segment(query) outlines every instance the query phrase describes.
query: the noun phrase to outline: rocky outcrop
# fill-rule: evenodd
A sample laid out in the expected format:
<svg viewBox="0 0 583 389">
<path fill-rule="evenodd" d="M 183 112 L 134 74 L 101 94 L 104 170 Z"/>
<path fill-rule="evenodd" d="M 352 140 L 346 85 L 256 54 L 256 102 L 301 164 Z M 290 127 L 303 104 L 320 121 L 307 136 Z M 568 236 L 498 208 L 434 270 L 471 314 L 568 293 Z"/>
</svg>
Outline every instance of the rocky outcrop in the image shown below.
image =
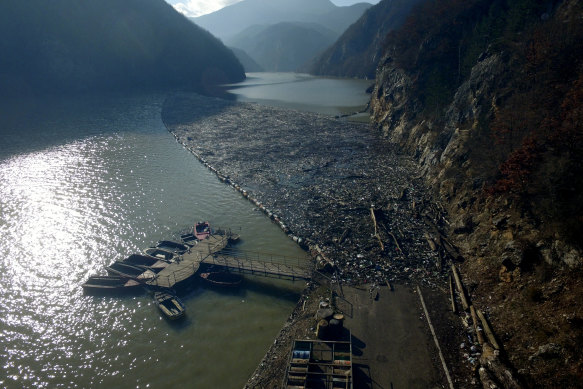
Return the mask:
<svg viewBox="0 0 583 389">
<path fill-rule="evenodd" d="M 564 347 L 565 344 L 582 344 L 583 332 L 574 330 L 574 322 L 579 322 L 580 317 L 572 313 L 581 308 L 580 298 L 583 291 L 579 278 L 583 264 L 581 248 L 566 236 L 558 221 L 542 210 L 540 198 L 548 196 L 541 191 L 553 189 L 530 178 L 534 185 L 520 193 L 491 191 L 493 184 L 500 176 L 500 167 L 511 155 L 493 136 L 494 119 L 500 119 L 499 110 L 509 110 L 508 101 L 520 93 L 516 87 L 535 90 L 532 82 L 539 79 L 556 89 L 568 88 L 554 80 L 544 81 L 544 73 L 527 61 L 521 61 L 516 52 L 526 34 L 517 35 L 511 45 L 483 50 L 464 77 L 460 58 L 458 79 L 450 83 L 444 82 L 439 86 L 454 86 L 448 92 L 426 86 L 440 74 L 435 74 L 435 61 L 444 61 L 444 68 L 451 67 L 451 57 L 426 52 L 435 48 L 432 42 L 440 41 L 428 26 L 428 32 L 417 41 L 406 43 L 410 46 L 418 43 L 414 53 L 388 45 L 377 71 L 376 83 L 371 97 L 370 108 L 372 120 L 384 136 L 415 157 L 420 164 L 426 184 L 432 188 L 436 200 L 447 210 L 449 221 L 446 232 L 465 258 L 461 268 L 474 301 L 483 308 L 492 320 L 495 331 L 500 334 L 510 362 L 515 366 L 526 385 L 551 385 L 544 379 L 556 373 L 557 381 L 553 385 L 568 385 L 576 381 L 571 372 L 582 367 L 583 363 L 575 348 Z M 563 1 L 552 17 L 548 14 L 538 20 L 567 20 L 582 9 L 573 1 Z M 536 167 L 539 181 L 554 159 L 547 159 Z M 569 51 L 557 51 L 552 58 L 539 60 L 559 63 Z M 562 96 L 553 101 L 545 99 L 544 104 L 554 104 L 558 111 L 566 106 Z M 438 93 L 441 99 L 433 99 L 431 108 L 424 93 Z M 519 113 L 518 120 L 523 123 L 530 119 L 530 114 Z M 538 145 L 551 148 L 556 143 L 539 141 Z M 536 157 L 538 162 L 550 156 L 542 151 Z M 461 48 L 456 47 L 451 52 L 463 57 Z M 528 125 L 542 126 L 544 117 Z M 438 35 L 447 29 L 435 28 L 433 32 Z M 532 48 L 540 37 L 533 37 L 530 44 Z M 577 188 L 576 178 L 568 188 Z M 579 77 L 575 70 L 570 77 Z M 517 110 L 523 107 L 514 102 Z M 512 77 L 523 77 L 518 82 Z"/>
</svg>

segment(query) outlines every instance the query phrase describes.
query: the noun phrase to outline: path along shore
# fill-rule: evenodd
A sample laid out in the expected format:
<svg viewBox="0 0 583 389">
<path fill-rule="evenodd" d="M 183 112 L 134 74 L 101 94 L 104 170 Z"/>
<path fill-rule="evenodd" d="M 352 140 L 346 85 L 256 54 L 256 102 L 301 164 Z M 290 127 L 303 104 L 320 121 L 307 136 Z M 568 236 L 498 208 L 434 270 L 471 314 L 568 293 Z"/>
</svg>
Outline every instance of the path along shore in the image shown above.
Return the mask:
<svg viewBox="0 0 583 389">
<path fill-rule="evenodd" d="M 376 303 L 358 297 L 358 291 L 363 285 L 392 283 L 405 290 L 403 296 L 413 293 L 412 284 L 420 285 L 429 295 L 429 311 L 448 364 L 459 387 L 473 387 L 470 375 L 471 370 L 459 349 L 464 334 L 454 316 L 447 316 L 446 281 L 447 273 L 441 270 L 441 257 L 428 245 L 426 237 L 427 225 L 423 220 L 424 211 L 436 208 L 423 190 L 416 165 L 408 158 L 400 154 L 366 124 L 341 121 L 322 115 L 245 103 L 239 103 L 189 94 L 176 94 L 166 99 L 162 115 L 165 126 L 176 138 L 222 180 L 251 201 L 280 227 L 286 234 L 312 253 L 323 264 L 329 261 L 337 271 L 331 275 L 333 285 L 353 286 L 352 292 L 359 308 L 371 312 L 381 312 L 365 305 Z M 403 360 L 401 367 L 383 386 L 369 382 L 369 387 L 388 387 L 399 376 L 399 382 L 412 382 L 419 377 L 419 369 L 425 369 L 430 373 L 414 387 L 447 387 L 418 299 L 388 297 L 395 312 L 389 315 L 372 315 L 366 320 L 388 330 L 390 326 L 383 324 L 397 317 L 412 328 L 423 326 L 426 336 L 416 336 L 410 345 L 415 351 L 395 347 L 381 355 L 368 355 L 363 364 L 388 365 L 390 360 Z M 311 282 L 295 310 L 249 382 L 247 387 L 277 387 L 281 382 L 281 367 L 287 355 L 292 337 L 300 337 L 312 331 L 311 306 L 324 291 Z M 391 337 L 390 333 L 363 329 L 361 341 L 372 346 L 376 337 Z"/>
</svg>

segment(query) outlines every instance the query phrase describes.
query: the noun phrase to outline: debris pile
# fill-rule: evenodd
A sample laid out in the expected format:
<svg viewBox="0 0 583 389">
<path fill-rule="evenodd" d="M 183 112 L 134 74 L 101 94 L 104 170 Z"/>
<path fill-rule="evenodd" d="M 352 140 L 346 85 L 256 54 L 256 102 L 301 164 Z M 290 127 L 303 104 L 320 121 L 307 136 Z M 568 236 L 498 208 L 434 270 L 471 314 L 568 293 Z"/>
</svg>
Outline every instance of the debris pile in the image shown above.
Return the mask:
<svg viewBox="0 0 583 389">
<path fill-rule="evenodd" d="M 413 280 L 428 285 L 444 281 L 447 274 L 441 271 L 444 262 L 453 255 L 439 232 L 445 221 L 440 210 L 429 200 L 423 189 L 416 165 L 407 157 L 401 154 L 366 124 L 338 120 L 322 115 L 245 103 L 239 103 L 188 94 L 179 94 L 168 98 L 163 108 L 163 120 L 169 131 L 222 181 L 231 186 L 252 202 L 292 239 L 311 252 L 320 267 L 328 272 L 333 281 L 349 284 L 378 283 Z"/>
</svg>

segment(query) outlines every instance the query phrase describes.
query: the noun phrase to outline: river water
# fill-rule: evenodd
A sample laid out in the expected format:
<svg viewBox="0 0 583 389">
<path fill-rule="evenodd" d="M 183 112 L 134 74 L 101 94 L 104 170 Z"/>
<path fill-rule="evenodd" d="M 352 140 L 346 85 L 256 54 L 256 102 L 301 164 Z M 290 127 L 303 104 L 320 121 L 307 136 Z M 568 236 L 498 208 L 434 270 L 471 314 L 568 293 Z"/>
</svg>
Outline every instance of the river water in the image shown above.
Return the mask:
<svg viewBox="0 0 583 389">
<path fill-rule="evenodd" d="M 240 83 L 234 84 L 228 87 L 228 92 L 236 97 L 237 101 L 246 102 L 254 102 L 266 105 L 319 113 L 332 116 L 346 115 L 361 111 L 366 107 L 369 97 L 366 93 L 366 89 L 371 85 L 371 81 L 367 80 L 319 77 L 298 73 L 247 73 L 247 79 Z M 368 114 L 359 115 L 368 118 Z"/>
<path fill-rule="evenodd" d="M 278 280 L 248 279 L 244 288 L 228 293 L 206 288 L 196 282 L 183 295 L 188 318 L 175 324 L 163 319 L 147 294 L 133 297 L 107 298 L 83 295 L 81 285 L 89 275 L 105 273 L 103 267 L 162 239 L 175 238 L 196 220 L 210 220 L 213 225 L 230 227 L 241 235 L 240 249 L 270 252 L 296 257 L 306 255 L 260 212 L 231 188 L 220 182 L 169 134 L 161 121 L 160 114 L 164 97 L 159 95 L 4 103 L 0 109 L 0 342 L 0 387 L 15 388 L 236 388 L 244 385 L 293 308 L 305 283 Z"/>
</svg>

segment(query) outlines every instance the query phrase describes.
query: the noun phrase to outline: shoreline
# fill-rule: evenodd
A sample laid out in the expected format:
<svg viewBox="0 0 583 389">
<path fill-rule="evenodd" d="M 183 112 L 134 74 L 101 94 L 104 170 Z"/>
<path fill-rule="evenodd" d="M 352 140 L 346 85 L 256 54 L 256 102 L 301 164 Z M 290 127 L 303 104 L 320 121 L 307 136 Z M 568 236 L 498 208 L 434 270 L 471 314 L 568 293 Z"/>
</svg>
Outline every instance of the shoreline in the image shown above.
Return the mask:
<svg viewBox="0 0 583 389">
<path fill-rule="evenodd" d="M 377 285 L 398 284 L 407 287 L 409 283 L 420 285 L 427 289 L 443 291 L 447 273 L 442 271 L 441 256 L 429 247 L 425 238 L 428 229 L 424 220 L 435 208 L 421 186 L 415 164 L 409 159 L 399 154 L 367 125 L 340 121 L 321 115 L 252 104 L 204 98 L 200 96 L 180 94 L 169 97 L 164 104 L 163 122 L 170 133 L 223 182 L 239 192 L 282 229 L 289 237 L 310 253 L 317 263 L 338 269 L 330 277 L 333 284 L 358 286 L 373 283 Z M 286 359 L 293 335 L 306 334 L 313 327 L 311 307 L 321 287 L 310 281 L 293 311 L 245 387 L 256 387 L 258 382 L 269 382 L 274 374 L 281 374 L 282 359 Z M 455 340 L 441 334 L 447 344 L 441 346 L 449 351 L 448 362 L 456 366 L 453 375 L 468 382 L 466 367 L 455 344 L 463 335 L 458 331 Z M 439 332 L 447 332 L 454 319 L 436 324 Z M 435 305 L 447 306 L 445 295 L 437 291 L 443 301 Z"/>
</svg>

